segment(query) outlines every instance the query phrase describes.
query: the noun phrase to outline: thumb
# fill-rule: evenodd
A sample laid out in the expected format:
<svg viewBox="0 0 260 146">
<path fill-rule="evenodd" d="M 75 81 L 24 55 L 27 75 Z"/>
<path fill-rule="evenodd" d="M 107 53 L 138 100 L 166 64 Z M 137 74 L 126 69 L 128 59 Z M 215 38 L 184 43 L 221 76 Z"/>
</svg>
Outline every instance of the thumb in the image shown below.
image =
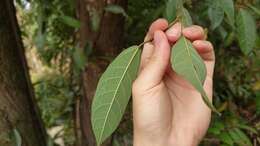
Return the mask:
<svg viewBox="0 0 260 146">
<path fill-rule="evenodd" d="M 135 80 L 136 84 L 140 84 L 140 87 L 147 89 L 149 89 L 159 84 L 161 81 L 167 68 L 169 63 L 170 53 L 170 46 L 167 38 L 164 32 L 160 30 L 154 32 L 154 50 L 152 56 L 148 62 L 141 71 L 136 81 Z"/>
</svg>

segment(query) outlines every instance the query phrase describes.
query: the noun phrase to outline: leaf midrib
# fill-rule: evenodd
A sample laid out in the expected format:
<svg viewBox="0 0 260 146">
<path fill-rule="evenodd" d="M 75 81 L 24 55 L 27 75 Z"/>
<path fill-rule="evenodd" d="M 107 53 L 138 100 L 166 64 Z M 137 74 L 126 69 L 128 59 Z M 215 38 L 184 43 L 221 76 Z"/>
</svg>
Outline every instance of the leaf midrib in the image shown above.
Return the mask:
<svg viewBox="0 0 260 146">
<path fill-rule="evenodd" d="M 193 63 L 191 59 L 191 54 L 190 53 L 189 49 L 187 49 L 188 47 L 188 45 L 186 39 L 184 38 L 186 48 L 185 49 L 187 50 L 188 54 L 190 57 L 190 58 L 189 58 L 194 68 L 195 72 L 195 76 L 196 78 L 200 83 L 201 84 L 200 79 L 199 79 L 197 71 L 194 64 Z M 204 92 L 203 85 L 201 85 L 201 87 L 203 89 L 196 89 L 200 91 L 198 92 L 201 92 L 203 100 L 205 100 L 206 104 L 212 108 L 213 108 L 212 111 L 214 109 L 215 111 L 214 107 L 211 106 L 209 100 L 208 101 L 207 97 L 204 97 L 206 93 Z"/>
<path fill-rule="evenodd" d="M 192 57 L 188 48 L 188 44 L 187 43 L 186 38 L 184 38 L 185 46 L 186 46 L 185 49 L 187 50 L 189 57 L 188 57 L 191 62 L 192 65 L 195 71 L 195 76 L 198 81 L 200 81 L 199 77 L 198 76 L 197 70 L 196 70 L 195 66 L 192 61 Z M 195 51 L 196 51 L 196 50 L 195 49 Z"/>
<path fill-rule="evenodd" d="M 135 48 L 136 50 L 130 60 L 126 67 L 125 71 L 123 73 L 122 77 L 121 77 L 117 86 L 111 102 L 110 101 L 110 105 L 107 113 L 106 114 L 104 123 L 102 128 L 101 135 L 100 135 L 98 143 L 100 144 L 104 131 L 105 127 L 108 117 L 109 114 L 111 110 L 113 103 L 115 100 L 116 95 L 118 92 L 119 87 L 120 87 L 122 80 L 123 82 L 123 78 L 124 78 L 127 71 L 129 67 L 133 60 L 133 59 L 136 55 L 139 49 L 140 48 Z"/>
</svg>

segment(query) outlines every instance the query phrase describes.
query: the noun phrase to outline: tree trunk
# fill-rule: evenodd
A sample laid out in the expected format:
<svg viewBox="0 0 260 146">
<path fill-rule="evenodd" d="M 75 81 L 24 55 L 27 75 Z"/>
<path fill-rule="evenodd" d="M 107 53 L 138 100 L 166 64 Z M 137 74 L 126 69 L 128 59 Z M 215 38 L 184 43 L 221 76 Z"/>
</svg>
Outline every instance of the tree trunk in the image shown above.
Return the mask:
<svg viewBox="0 0 260 146">
<path fill-rule="evenodd" d="M 114 14 L 104 11 L 104 7 L 110 4 L 114 4 L 119 5 L 124 8 L 126 8 L 127 0 L 77 0 L 77 15 L 80 20 L 82 25 L 79 31 L 78 39 L 80 44 L 81 48 L 85 48 L 87 43 L 91 42 L 93 51 L 87 64 L 85 70 L 82 75 L 83 81 L 84 94 L 80 102 L 80 110 L 79 117 L 81 125 L 81 129 L 83 130 L 83 141 L 84 145 L 91 146 L 96 146 L 94 135 L 91 128 L 90 115 L 91 104 L 96 88 L 100 75 L 101 75 L 110 61 L 107 59 L 101 59 L 108 57 L 114 57 L 120 52 L 123 45 L 124 21 L 124 17 L 119 14 Z M 97 32 L 93 28 L 91 24 L 95 19 L 94 15 L 99 17 L 100 19 Z M 103 145 L 111 145 L 109 140 Z"/>
<path fill-rule="evenodd" d="M 15 9 L 12 0 L 1 0 L 0 3 L 0 146 L 14 146 L 15 139 L 10 138 L 15 135 L 15 130 L 22 139 L 22 146 L 46 146 L 45 139 L 46 135 L 43 127 L 42 122 L 39 117 L 39 113 L 35 101 L 26 63 L 24 52 L 21 39 L 19 34 L 19 30 L 17 21 L 15 13 Z"/>
</svg>

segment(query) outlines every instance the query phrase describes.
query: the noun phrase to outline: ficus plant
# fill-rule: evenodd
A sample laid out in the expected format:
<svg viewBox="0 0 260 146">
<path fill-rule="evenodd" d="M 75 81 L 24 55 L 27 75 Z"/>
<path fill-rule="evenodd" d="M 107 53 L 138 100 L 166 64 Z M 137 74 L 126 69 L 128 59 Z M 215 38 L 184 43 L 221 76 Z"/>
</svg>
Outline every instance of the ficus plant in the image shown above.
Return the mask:
<svg viewBox="0 0 260 146">
<path fill-rule="evenodd" d="M 93 100 L 91 114 L 92 129 L 93 129 L 96 139 L 98 145 L 101 145 L 117 128 L 123 116 L 131 95 L 132 84 L 136 77 L 138 72 L 141 57 L 142 47 L 145 43 L 153 41 L 152 39 L 133 46 L 126 49 L 116 57 L 112 63 L 108 67 L 101 77 L 97 86 L 96 92 Z M 211 110 L 219 115 L 220 114 L 211 102 L 203 88 L 203 85 L 207 74 L 205 65 L 202 59 L 195 49 L 190 41 L 183 36 L 181 36 L 177 42 L 172 47 L 171 59 L 170 59 L 172 68 L 175 72 L 189 82 L 200 94 L 204 102 Z M 177 22 L 181 23 L 183 28 L 192 24 L 192 19 L 188 11 L 183 5 L 183 0 L 168 0 L 168 3 L 165 14 L 167 19 L 171 22 L 169 28 Z M 235 26 L 234 13 L 230 8 L 231 6 L 233 10 L 233 0 L 219 0 L 227 4 L 220 10 L 218 10 L 220 3 L 213 6 L 208 11 L 210 18 L 212 30 L 219 26 L 222 20 L 222 13 L 227 15 L 227 19 L 231 27 Z M 238 34 L 245 37 L 239 40 L 242 50 L 246 54 L 248 54 L 253 43 L 252 41 L 244 41 L 248 39 L 248 35 L 243 35 L 243 33 L 247 34 L 255 31 L 253 27 L 249 29 L 244 27 L 239 29 Z M 246 16 L 249 14 L 244 10 L 240 8 L 237 23 L 241 25 L 240 27 L 244 26 L 244 22 L 250 20 L 243 20 L 251 18 Z M 221 17 L 221 19 L 214 19 L 214 17 Z M 170 4 L 173 8 L 168 8 Z"/>
</svg>

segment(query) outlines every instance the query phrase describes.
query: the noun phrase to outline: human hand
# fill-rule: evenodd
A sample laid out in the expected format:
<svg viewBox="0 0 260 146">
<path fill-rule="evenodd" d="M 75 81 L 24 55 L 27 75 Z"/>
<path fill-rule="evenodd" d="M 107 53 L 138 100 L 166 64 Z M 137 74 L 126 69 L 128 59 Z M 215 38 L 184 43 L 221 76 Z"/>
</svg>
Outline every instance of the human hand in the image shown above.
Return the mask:
<svg viewBox="0 0 260 146">
<path fill-rule="evenodd" d="M 192 41 L 194 47 L 203 59 L 207 69 L 207 76 L 204 85 L 204 89 L 211 101 L 212 99 L 212 89 L 213 83 L 212 79 L 214 68 L 215 59 L 213 47 L 211 43 L 205 40 L 205 35 L 203 29 L 199 26 L 194 25 L 186 28 L 185 27 L 181 33 L 181 24 L 177 23 L 165 32 L 163 32 L 168 26 L 167 20 L 159 19 L 151 25 L 146 37 L 145 40 L 153 38 L 153 42 L 146 43 L 143 49 L 139 74 L 133 85 L 133 102 L 134 136 L 134 146 L 187 146 L 198 145 L 205 134 L 209 126 L 211 115 L 211 111 L 203 101 L 199 92 L 189 83 L 172 70 L 170 62 L 171 46 L 178 40 L 182 33 L 184 36 Z"/>
</svg>

